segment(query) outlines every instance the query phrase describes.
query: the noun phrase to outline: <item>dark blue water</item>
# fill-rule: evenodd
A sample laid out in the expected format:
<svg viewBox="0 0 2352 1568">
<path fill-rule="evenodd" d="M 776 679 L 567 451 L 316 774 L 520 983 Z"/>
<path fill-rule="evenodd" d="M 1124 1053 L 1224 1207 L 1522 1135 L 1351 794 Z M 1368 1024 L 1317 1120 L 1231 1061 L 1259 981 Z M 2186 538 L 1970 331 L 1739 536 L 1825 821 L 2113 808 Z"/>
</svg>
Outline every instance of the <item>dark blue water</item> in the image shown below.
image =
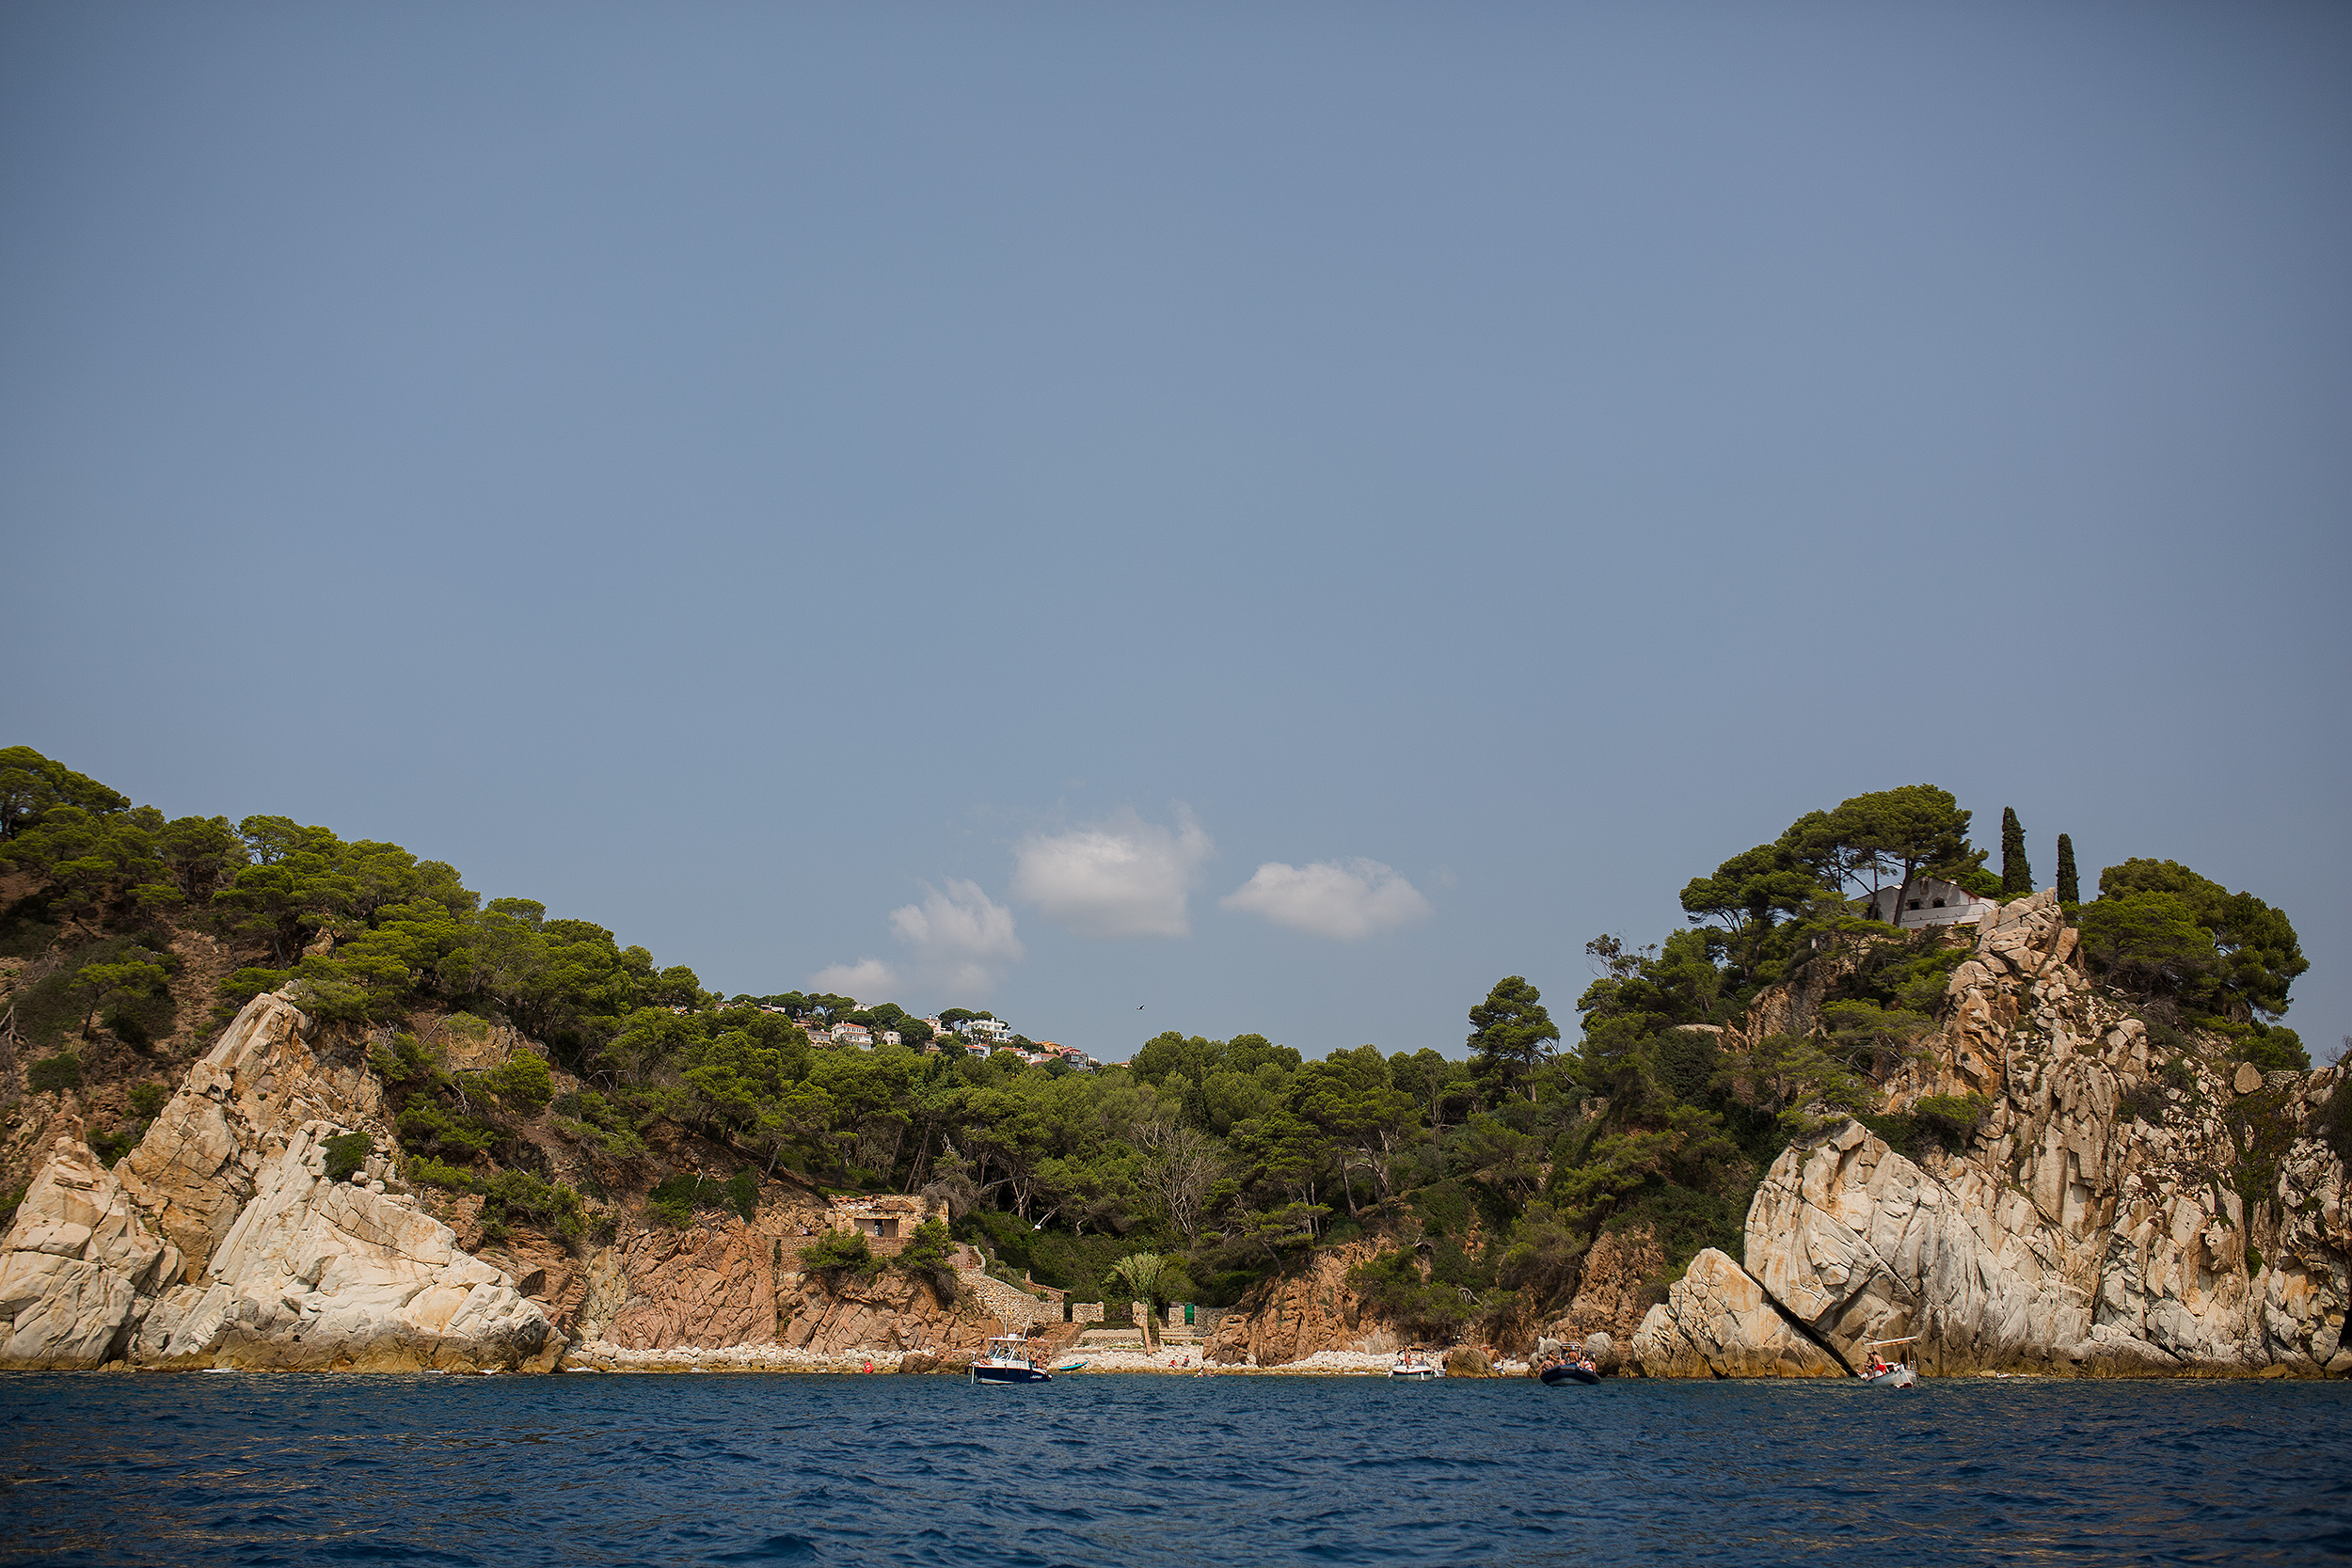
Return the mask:
<svg viewBox="0 0 2352 1568">
<path fill-rule="evenodd" d="M 978 1388 L 946 1378 L 734 1376 L 376 1377 L 58 1374 L 0 1377 L 0 1561 L 73 1563 L 689 1563 L 1190 1564 L 1454 1562 L 1930 1564 L 2038 1561 L 2285 1562 L 2352 1557 L 2352 1384 L 1936 1382 L 1908 1395 L 1832 1385 L 1621 1383 L 1551 1391 L 1520 1381 L 1396 1386 L 1371 1379 L 1067 1377 L 1042 1386 Z"/>
</svg>

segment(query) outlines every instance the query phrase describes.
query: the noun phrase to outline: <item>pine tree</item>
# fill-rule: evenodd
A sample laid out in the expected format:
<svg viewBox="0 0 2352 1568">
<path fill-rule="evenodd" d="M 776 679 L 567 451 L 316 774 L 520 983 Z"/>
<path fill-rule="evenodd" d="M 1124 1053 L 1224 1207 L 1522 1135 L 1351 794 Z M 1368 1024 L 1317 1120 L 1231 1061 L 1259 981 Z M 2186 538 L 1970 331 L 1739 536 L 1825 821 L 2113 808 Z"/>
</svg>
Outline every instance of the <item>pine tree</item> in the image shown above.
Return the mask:
<svg viewBox="0 0 2352 1568">
<path fill-rule="evenodd" d="M 2022 827 L 2013 808 L 2004 807 L 2001 834 L 2001 893 L 2005 899 L 2017 897 L 2032 892 L 2032 877 L 2026 856 Z"/>
<path fill-rule="evenodd" d="M 2058 836 L 2057 896 L 2060 905 L 2073 906 L 2080 902 L 2077 874 L 2073 847 L 2069 835 L 2062 833 Z"/>
</svg>

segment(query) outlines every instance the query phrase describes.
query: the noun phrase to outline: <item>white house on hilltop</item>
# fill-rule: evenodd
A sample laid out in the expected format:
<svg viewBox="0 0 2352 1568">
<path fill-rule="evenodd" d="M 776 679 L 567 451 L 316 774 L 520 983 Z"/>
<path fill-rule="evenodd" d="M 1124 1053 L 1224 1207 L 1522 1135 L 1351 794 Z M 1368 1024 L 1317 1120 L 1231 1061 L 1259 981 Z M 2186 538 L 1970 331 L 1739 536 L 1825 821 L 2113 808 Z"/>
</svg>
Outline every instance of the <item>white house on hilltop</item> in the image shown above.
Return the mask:
<svg viewBox="0 0 2352 1568">
<path fill-rule="evenodd" d="M 973 1019 L 961 1022 L 955 1026 L 957 1031 L 967 1038 L 983 1039 L 994 1045 L 1010 1039 L 1014 1032 L 1009 1025 L 999 1020 L 992 1019 Z"/>
<path fill-rule="evenodd" d="M 1912 928 L 1973 921 L 1997 907 L 1997 900 L 1982 897 L 1946 880 L 1931 878 L 1915 879 L 1906 893 L 1899 887 L 1885 887 L 1871 894 L 1868 903 L 1867 917 L 1904 928 Z M 1894 908 L 1899 893 L 1904 906 L 1899 911 Z"/>
</svg>

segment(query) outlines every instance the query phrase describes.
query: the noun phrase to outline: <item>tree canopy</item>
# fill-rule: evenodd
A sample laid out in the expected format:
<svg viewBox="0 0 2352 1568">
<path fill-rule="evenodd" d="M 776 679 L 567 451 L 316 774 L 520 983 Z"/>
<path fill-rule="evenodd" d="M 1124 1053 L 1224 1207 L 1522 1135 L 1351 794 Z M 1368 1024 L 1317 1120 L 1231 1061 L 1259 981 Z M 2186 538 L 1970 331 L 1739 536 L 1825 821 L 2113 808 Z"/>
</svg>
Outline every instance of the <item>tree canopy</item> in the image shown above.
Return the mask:
<svg viewBox="0 0 2352 1568">
<path fill-rule="evenodd" d="M 2291 983 L 2310 967 L 2287 915 L 2249 894 L 2234 893 L 2175 862 L 2133 858 L 2101 872 L 2099 898 L 2081 908 L 2079 919 L 2086 946 L 2094 961 L 2121 983 L 2183 998 L 2194 1006 L 2236 1021 L 2273 1020 L 2287 1010 Z"/>
</svg>

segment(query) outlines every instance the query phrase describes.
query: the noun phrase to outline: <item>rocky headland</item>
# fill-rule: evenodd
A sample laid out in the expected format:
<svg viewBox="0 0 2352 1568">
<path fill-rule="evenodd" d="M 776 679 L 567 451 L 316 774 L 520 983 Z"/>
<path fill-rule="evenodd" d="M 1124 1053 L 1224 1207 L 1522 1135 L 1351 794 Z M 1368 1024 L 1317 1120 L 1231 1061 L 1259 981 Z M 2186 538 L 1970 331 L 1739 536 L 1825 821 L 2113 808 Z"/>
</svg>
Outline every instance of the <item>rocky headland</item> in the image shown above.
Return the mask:
<svg viewBox="0 0 2352 1568">
<path fill-rule="evenodd" d="M 1883 1117 L 1900 1118 L 1924 1101 L 1979 1102 L 1979 1120 L 1956 1146 L 1895 1146 L 1859 1120 L 1826 1117 L 1772 1161 L 1747 1209 L 1740 1251 L 1701 1250 L 1656 1299 L 1666 1259 L 1642 1227 L 1603 1231 L 1581 1256 L 1571 1289 L 1542 1318 L 1484 1326 L 1461 1346 L 1464 1371 L 1518 1370 L 1536 1350 L 1581 1342 L 1612 1370 L 1655 1377 L 1843 1376 L 1880 1340 L 1899 1340 L 1931 1376 L 1998 1371 L 2089 1375 L 2346 1375 L 2352 1364 L 2344 1331 L 2352 1231 L 2344 1208 L 2344 1069 L 2260 1071 L 2227 1057 L 2223 1041 L 2150 1022 L 2086 975 L 2074 929 L 2047 893 L 2004 904 L 1980 921 L 1927 1033 L 1883 1089 Z M 1057 1308 L 958 1258 L 953 1286 L 912 1273 L 803 1269 L 801 1255 L 825 1227 L 825 1198 L 787 1180 L 765 1182 L 751 1216 L 609 1227 L 599 1240 L 484 1223 L 482 1200 L 405 1182 L 385 1089 L 358 1038 L 314 1023 L 288 989 L 248 1002 L 111 1170 L 91 1150 L 69 1104 L 38 1128 L 47 1148 L 0 1245 L 0 1367 L 448 1370 L 958 1370 L 993 1333 L 1036 1328 L 1057 1354 L 1078 1354 Z M 1352 1280 L 1400 1239 L 1376 1231 L 1267 1275 L 1200 1340 L 1169 1354 L 1093 1347 L 1089 1370 L 1373 1371 L 1415 1337 Z M 1722 1032 L 1726 1048 L 1811 1026 L 1804 992 L 1779 986 Z M 335 1170 L 335 1142 L 358 1133 L 372 1153 Z"/>
</svg>

